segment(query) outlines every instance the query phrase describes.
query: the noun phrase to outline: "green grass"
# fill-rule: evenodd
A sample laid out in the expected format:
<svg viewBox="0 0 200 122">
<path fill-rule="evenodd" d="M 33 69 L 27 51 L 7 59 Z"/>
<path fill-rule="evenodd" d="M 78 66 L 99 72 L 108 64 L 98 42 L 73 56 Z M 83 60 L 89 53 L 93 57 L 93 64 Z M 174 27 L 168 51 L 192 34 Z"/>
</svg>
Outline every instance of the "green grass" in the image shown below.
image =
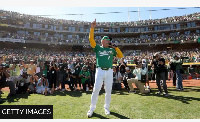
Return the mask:
<svg viewBox="0 0 200 122">
<path fill-rule="evenodd" d="M 120 119 L 118 118 L 125 119 L 200 119 L 200 87 L 186 87 L 184 92 L 177 91 L 173 88 L 168 88 L 170 95 L 171 96 L 165 97 L 161 95 L 156 95 L 157 89 L 153 89 L 153 91 L 149 94 L 132 94 L 134 93 L 128 94 L 127 90 L 117 91 L 113 91 L 112 94 L 111 106 L 110 107 L 111 115 L 105 115 L 103 107 L 105 98 L 105 94 L 104 90 L 101 91 L 99 97 L 97 104 L 97 107 L 93 115 L 92 119 L 108 119 L 106 118 L 113 119 Z M 56 92 L 52 95 L 45 96 L 38 94 L 18 94 L 14 97 L 7 97 L 8 92 L 4 92 L 1 98 L 5 101 L 0 105 L 53 105 L 53 119 L 87 119 L 86 113 L 89 109 L 91 96 L 92 91 L 85 92 L 79 91 L 73 91 L 75 92 L 68 91 L 63 92 Z"/>
</svg>

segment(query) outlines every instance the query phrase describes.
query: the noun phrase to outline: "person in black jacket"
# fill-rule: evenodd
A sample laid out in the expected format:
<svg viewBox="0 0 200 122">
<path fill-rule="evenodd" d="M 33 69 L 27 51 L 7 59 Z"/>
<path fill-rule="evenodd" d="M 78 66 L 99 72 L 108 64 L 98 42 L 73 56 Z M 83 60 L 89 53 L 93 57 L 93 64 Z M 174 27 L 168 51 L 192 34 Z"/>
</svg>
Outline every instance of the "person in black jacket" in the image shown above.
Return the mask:
<svg viewBox="0 0 200 122">
<path fill-rule="evenodd" d="M 57 72 L 57 66 L 53 60 L 51 63 L 51 65 L 49 69 L 49 87 L 53 92 L 55 90 L 56 86 Z M 54 83 L 54 87 L 53 85 Z"/>
<path fill-rule="evenodd" d="M 126 63 L 124 62 L 122 62 L 119 67 L 119 71 L 121 74 L 123 78 L 125 73 L 126 72 L 125 67 L 126 69 Z"/>
<path fill-rule="evenodd" d="M 127 81 L 129 79 L 133 78 L 133 74 L 131 72 L 130 68 L 128 67 L 125 68 L 126 70 L 125 74 L 123 78 L 123 82 L 125 89 L 129 89 L 129 87 Z"/>
<path fill-rule="evenodd" d="M 8 69 L 2 64 L 0 64 L 0 89 L 6 87 L 8 87 L 9 85 L 10 92 L 8 96 L 15 96 L 16 92 L 15 89 L 15 85 L 13 81 L 6 81 L 6 78 L 10 77 L 10 76 L 6 70 Z"/>
<path fill-rule="evenodd" d="M 62 63 L 59 64 L 59 78 L 61 85 L 61 91 L 65 91 L 66 89 L 65 88 L 65 84 L 67 76 L 66 69 L 67 71 L 68 65 L 64 59 L 62 62 Z M 58 85 L 57 84 L 58 90 L 60 85 L 59 84 Z"/>
<path fill-rule="evenodd" d="M 158 87 L 158 91 L 160 91 L 156 94 L 160 94 L 158 95 L 162 94 L 162 92 L 160 82 L 162 79 L 163 83 L 163 88 L 165 92 L 164 96 L 169 96 L 167 89 L 166 80 L 166 76 L 167 70 L 165 66 L 165 59 L 164 58 L 160 58 L 158 64 L 156 71 L 156 82 Z"/>
<path fill-rule="evenodd" d="M 170 67 L 173 73 L 173 77 L 172 75 L 173 79 L 173 86 L 176 86 L 176 67 L 174 63 L 172 62 L 170 62 Z"/>
</svg>

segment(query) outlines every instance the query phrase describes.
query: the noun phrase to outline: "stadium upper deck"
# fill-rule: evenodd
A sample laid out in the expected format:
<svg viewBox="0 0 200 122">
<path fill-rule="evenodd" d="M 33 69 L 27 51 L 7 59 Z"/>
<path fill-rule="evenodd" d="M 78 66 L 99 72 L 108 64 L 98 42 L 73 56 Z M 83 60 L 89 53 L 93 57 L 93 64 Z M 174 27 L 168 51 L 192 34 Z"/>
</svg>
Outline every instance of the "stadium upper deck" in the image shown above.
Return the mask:
<svg viewBox="0 0 200 122">
<path fill-rule="evenodd" d="M 101 22 L 97 23 L 97 27 L 95 29 L 95 39 L 99 43 L 101 38 L 104 35 L 112 36 L 114 42 L 118 43 L 118 45 L 129 46 L 136 45 L 153 45 L 181 43 L 193 43 L 200 42 L 200 13 L 193 13 L 193 14 L 182 16 L 169 17 L 161 19 L 151 20 L 146 20 L 131 22 Z M 90 29 L 90 22 L 77 21 L 71 20 L 66 20 L 54 19 L 43 17 L 22 14 L 15 12 L 0 10 L 0 17 L 1 35 L 0 33 L 1 38 L 7 38 L 24 39 L 28 43 L 36 43 L 53 44 L 78 45 L 82 46 L 89 45 L 88 40 L 87 42 Z M 57 43 L 61 41 L 63 43 Z"/>
<path fill-rule="evenodd" d="M 193 14 L 182 16 L 169 17 L 160 19 L 150 20 L 133 21 L 129 22 L 97 22 L 97 27 L 96 32 L 101 32 L 105 33 L 106 32 L 112 33 L 116 33 L 141 32 L 153 31 L 172 30 L 176 29 L 189 28 L 199 26 L 200 26 L 200 13 L 193 13 Z M 90 22 L 78 21 L 71 20 L 55 19 L 44 17 L 29 15 L 22 14 L 15 12 L 0 10 L 0 12 L 1 24 L 8 25 L 8 26 L 13 25 L 26 28 L 40 29 L 49 30 L 59 31 L 80 32 L 89 32 L 89 30 Z"/>
</svg>

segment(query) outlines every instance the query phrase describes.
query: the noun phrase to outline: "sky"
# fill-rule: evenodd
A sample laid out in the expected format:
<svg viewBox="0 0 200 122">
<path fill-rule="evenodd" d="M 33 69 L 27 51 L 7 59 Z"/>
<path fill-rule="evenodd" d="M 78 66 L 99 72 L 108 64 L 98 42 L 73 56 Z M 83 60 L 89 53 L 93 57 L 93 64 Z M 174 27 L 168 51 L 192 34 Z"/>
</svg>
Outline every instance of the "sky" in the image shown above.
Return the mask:
<svg viewBox="0 0 200 122">
<path fill-rule="evenodd" d="M 43 5 L 37 4 L 36 6 L 33 2 L 32 4 L 30 1 L 28 5 L 25 1 L 22 5 L 19 1 L 18 5 L 13 6 L 14 3 L 12 1 L 8 6 L 7 4 L 3 5 L 4 4 L 0 5 L 0 9 L 18 12 L 23 14 L 38 15 L 49 15 L 47 16 L 43 16 L 45 17 L 70 20 L 83 21 L 91 22 L 92 21 L 96 18 L 97 22 L 122 22 L 133 21 L 153 19 L 159 19 L 168 17 L 179 16 L 190 14 L 197 12 L 200 12 L 200 7 L 195 5 L 200 5 L 195 3 L 191 4 L 191 3 L 186 6 L 182 3 L 183 4 L 176 4 L 176 2 L 173 4 L 169 4 L 162 3 L 158 4 L 153 3 L 155 1 L 158 3 L 158 0 L 149 0 L 147 1 L 153 1 L 150 5 L 146 5 L 144 0 L 140 0 L 142 4 L 143 5 L 138 5 L 134 2 L 130 2 L 130 4 L 126 4 L 124 5 L 124 2 L 121 2 L 122 4 L 115 2 L 115 4 L 110 4 L 113 0 L 107 0 L 108 4 L 109 3 L 109 7 L 108 8 L 106 3 L 105 6 L 101 5 L 98 4 L 97 0 L 89 1 L 91 0 L 83 0 L 86 2 L 91 2 L 95 3 L 91 5 L 83 4 L 81 8 L 80 6 L 82 3 L 77 0 L 74 0 L 74 2 L 66 2 L 66 0 L 63 4 L 59 4 L 57 5 L 58 2 L 54 2 L 53 5 L 47 3 Z M 132 11 L 139 11 L 137 10 L 141 11 L 139 13 L 137 12 L 129 12 Z M 156 11 L 151 11 L 151 12 L 148 10 L 158 10 Z M 185 9 L 177 9 L 179 8 L 187 8 Z M 163 9 L 171 9 L 169 10 L 161 10 Z M 76 15 L 68 15 L 70 14 L 78 14 Z M 176 6 L 171 6 L 169 5 L 174 5 L 175 3 Z M 117 1 L 121 1 L 122 0 L 114 0 Z M 114 12 L 119 12 L 117 13 L 112 13 Z M 97 14 L 99 13 L 104 13 L 102 14 Z M 128 0 L 123 0 L 123 1 L 127 1 Z M 6 1 L 10 1 L 12 0 L 8 0 Z M 102 0 L 100 1 L 104 1 L 106 0 Z M 187 1 L 183 3 L 187 3 Z M 194 0 L 190 0 L 191 2 Z M 129 5 L 132 4 L 132 6 Z M 17 0 L 20 1 L 22 0 Z M 45 0 L 40 0 L 43 1 Z M 60 0 L 55 0 L 58 1 Z M 167 0 L 170 1 L 172 0 Z M 162 6 L 164 7 L 159 7 Z"/>
</svg>

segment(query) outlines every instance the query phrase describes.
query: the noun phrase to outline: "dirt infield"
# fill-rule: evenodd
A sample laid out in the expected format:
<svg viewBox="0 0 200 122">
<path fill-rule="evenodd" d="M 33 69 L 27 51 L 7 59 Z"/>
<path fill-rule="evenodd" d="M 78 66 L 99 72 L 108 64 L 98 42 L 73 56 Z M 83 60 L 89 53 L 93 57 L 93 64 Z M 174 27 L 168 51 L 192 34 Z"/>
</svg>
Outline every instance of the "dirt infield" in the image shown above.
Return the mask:
<svg viewBox="0 0 200 122">
<path fill-rule="evenodd" d="M 200 80 L 192 79 L 190 80 L 183 80 L 183 81 L 182 84 L 183 82 L 183 87 L 190 86 L 200 86 Z M 173 85 L 173 81 L 172 80 L 168 81 L 167 79 L 167 87 L 176 87 L 174 86 Z M 153 88 L 157 88 L 156 82 L 155 81 L 153 82 L 150 81 L 150 87 Z"/>
<path fill-rule="evenodd" d="M 190 80 L 183 80 L 183 87 L 192 86 L 200 86 L 200 80 L 192 79 Z M 156 82 L 154 80 L 153 82 L 149 81 L 150 87 L 153 88 L 157 88 Z M 168 81 L 167 79 L 167 87 L 176 87 L 174 86 L 173 85 L 173 81 L 172 80 Z M 6 87 L 1 90 L 3 91 L 9 91 L 9 89 L 10 88 Z M 68 88 L 68 86 L 67 84 L 65 88 Z M 134 88 L 136 88 L 135 85 L 134 86 L 133 84 Z"/>
</svg>

